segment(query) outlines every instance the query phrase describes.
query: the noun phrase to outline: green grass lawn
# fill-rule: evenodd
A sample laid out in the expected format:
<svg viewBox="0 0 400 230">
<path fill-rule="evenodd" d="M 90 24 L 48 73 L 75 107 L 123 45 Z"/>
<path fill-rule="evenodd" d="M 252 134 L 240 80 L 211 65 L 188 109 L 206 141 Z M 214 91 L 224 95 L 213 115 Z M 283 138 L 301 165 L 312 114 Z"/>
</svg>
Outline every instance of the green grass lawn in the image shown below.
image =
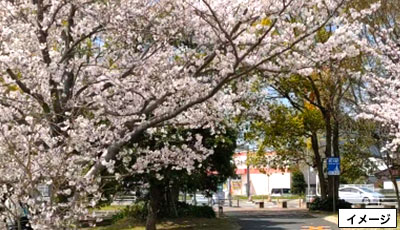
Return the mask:
<svg viewBox="0 0 400 230">
<path fill-rule="evenodd" d="M 162 220 L 157 226 L 157 230 L 220 230 L 224 229 L 235 230 L 239 230 L 240 228 L 233 220 L 225 217 L 220 218 L 209 219 L 203 218 L 180 218 L 169 220 Z M 133 219 L 126 218 L 112 225 L 103 227 L 87 228 L 81 230 L 145 230 L 144 223 L 140 223 Z"/>
</svg>

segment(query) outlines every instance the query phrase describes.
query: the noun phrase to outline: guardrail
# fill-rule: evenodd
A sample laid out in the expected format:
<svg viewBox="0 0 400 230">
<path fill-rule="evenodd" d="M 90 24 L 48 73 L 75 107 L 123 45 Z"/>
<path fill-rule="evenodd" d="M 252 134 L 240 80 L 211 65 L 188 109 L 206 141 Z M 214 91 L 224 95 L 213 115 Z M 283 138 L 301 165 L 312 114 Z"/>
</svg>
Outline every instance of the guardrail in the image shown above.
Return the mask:
<svg viewBox="0 0 400 230">
<path fill-rule="evenodd" d="M 198 201 L 196 203 L 197 206 L 203 205 L 212 206 L 216 205 L 220 206 L 235 207 L 240 207 L 240 199 L 218 199 L 216 200 L 210 199 L 207 203 Z M 191 200 L 186 200 L 186 204 L 187 203 L 194 205 L 195 205 L 193 201 Z M 183 202 L 185 201 L 181 200 L 179 201 Z"/>
<path fill-rule="evenodd" d="M 129 205 L 135 203 L 137 201 L 137 197 L 135 196 L 125 195 L 121 195 L 123 196 L 116 196 L 113 200 L 112 204 L 115 205 Z"/>
<path fill-rule="evenodd" d="M 227 203 L 224 201 L 228 201 L 228 205 L 229 207 L 233 207 L 234 202 L 236 205 L 236 207 L 240 207 L 240 199 L 217 199 L 219 200 L 215 203 L 218 203 L 219 206 L 223 206 Z"/>
<path fill-rule="evenodd" d="M 114 199 L 114 201 L 136 201 L 137 197 L 136 196 L 128 195 L 125 195 L 121 196 L 116 196 Z"/>
</svg>

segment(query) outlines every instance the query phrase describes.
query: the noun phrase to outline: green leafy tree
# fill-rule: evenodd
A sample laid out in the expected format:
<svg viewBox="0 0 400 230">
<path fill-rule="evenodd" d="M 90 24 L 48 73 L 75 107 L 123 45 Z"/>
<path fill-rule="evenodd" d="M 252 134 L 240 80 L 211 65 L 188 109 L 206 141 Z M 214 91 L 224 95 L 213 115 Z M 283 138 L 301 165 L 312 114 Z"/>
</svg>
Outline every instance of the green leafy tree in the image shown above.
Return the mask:
<svg viewBox="0 0 400 230">
<path fill-rule="evenodd" d="M 376 170 L 376 165 L 368 159 L 371 157 L 377 157 L 372 154 L 371 149 L 377 146 L 376 139 L 373 137 L 376 129 L 376 124 L 373 122 L 361 119 L 357 120 L 348 117 L 344 119 L 342 124 L 341 145 L 341 172 L 340 183 L 345 184 L 354 184 L 365 183 L 369 176 Z"/>
<path fill-rule="evenodd" d="M 307 185 L 305 181 L 303 173 L 297 168 L 291 172 L 291 193 L 300 195 L 305 193 L 306 187 Z"/>
<path fill-rule="evenodd" d="M 258 140 L 261 144 L 258 152 L 250 158 L 250 164 L 260 168 L 266 167 L 279 168 L 284 168 L 301 163 L 305 163 L 317 169 L 319 178 L 321 182 L 321 193 L 322 197 L 326 197 L 326 185 L 323 165 L 325 158 L 320 154 L 319 139 L 319 135 L 324 131 L 324 122 L 321 112 L 307 102 L 292 98 L 289 105 L 281 104 L 271 104 L 269 107 L 270 115 L 270 119 L 266 121 L 261 118 L 253 119 L 250 130 L 246 134 L 247 140 Z M 275 157 L 265 156 L 265 150 L 266 147 L 274 149 L 276 153 Z M 300 84 L 299 80 L 294 75 L 290 84 Z"/>
<path fill-rule="evenodd" d="M 259 142 L 259 151 L 255 154 L 253 154 L 249 160 L 250 164 L 261 168 L 268 166 L 274 168 L 284 168 L 289 166 L 292 164 L 305 159 L 302 150 L 305 149 L 306 143 L 306 132 L 303 120 L 303 114 L 302 114 L 295 110 L 280 104 L 272 104 L 269 106 L 270 118 L 267 122 L 261 119 L 252 120 L 250 131 L 245 134 L 246 140 L 255 140 Z M 273 148 L 277 155 L 272 158 L 265 155 L 265 147 Z"/>
</svg>

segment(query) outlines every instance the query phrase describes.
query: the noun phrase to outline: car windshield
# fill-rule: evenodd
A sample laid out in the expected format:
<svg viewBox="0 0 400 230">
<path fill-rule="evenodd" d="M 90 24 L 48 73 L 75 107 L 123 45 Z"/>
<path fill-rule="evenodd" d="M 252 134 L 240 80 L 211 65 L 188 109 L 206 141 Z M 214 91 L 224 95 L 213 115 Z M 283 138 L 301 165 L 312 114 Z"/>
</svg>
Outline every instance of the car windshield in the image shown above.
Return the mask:
<svg viewBox="0 0 400 230">
<path fill-rule="evenodd" d="M 360 188 L 362 191 L 370 193 L 374 193 L 375 192 L 367 188 Z"/>
</svg>

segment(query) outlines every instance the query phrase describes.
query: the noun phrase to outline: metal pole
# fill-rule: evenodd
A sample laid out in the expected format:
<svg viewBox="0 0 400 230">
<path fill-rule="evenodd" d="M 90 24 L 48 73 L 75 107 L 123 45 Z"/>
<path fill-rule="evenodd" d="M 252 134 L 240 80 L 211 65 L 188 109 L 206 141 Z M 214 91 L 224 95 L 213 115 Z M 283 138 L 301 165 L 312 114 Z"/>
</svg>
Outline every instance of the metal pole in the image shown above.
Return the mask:
<svg viewBox="0 0 400 230">
<path fill-rule="evenodd" d="M 308 183 L 307 181 L 308 184 L 307 189 L 307 195 L 309 198 L 310 192 L 310 166 L 308 166 L 308 170 L 307 179 Z"/>
<path fill-rule="evenodd" d="M 247 153 L 246 157 L 247 171 L 247 186 L 246 190 L 247 194 L 247 197 L 250 198 L 250 166 L 249 162 L 250 148 L 249 144 L 247 144 Z"/>
<path fill-rule="evenodd" d="M 307 173 L 307 191 L 306 202 L 308 197 L 309 199 L 310 191 L 310 167 L 311 166 L 307 165 L 307 170 L 308 168 Z M 311 155 L 309 153 L 308 145 L 306 148 L 307 156 Z"/>
<path fill-rule="evenodd" d="M 228 181 L 228 195 L 229 203 L 229 207 L 232 207 L 232 201 L 231 186 L 231 179 L 229 176 Z"/>
<path fill-rule="evenodd" d="M 247 194 L 248 199 L 250 196 L 250 167 L 251 166 L 247 165 L 247 189 L 246 187 Z"/>
<path fill-rule="evenodd" d="M 333 212 L 336 212 L 336 207 L 335 192 L 335 176 L 331 176 L 333 177 L 332 181 L 333 179 Z"/>
</svg>

